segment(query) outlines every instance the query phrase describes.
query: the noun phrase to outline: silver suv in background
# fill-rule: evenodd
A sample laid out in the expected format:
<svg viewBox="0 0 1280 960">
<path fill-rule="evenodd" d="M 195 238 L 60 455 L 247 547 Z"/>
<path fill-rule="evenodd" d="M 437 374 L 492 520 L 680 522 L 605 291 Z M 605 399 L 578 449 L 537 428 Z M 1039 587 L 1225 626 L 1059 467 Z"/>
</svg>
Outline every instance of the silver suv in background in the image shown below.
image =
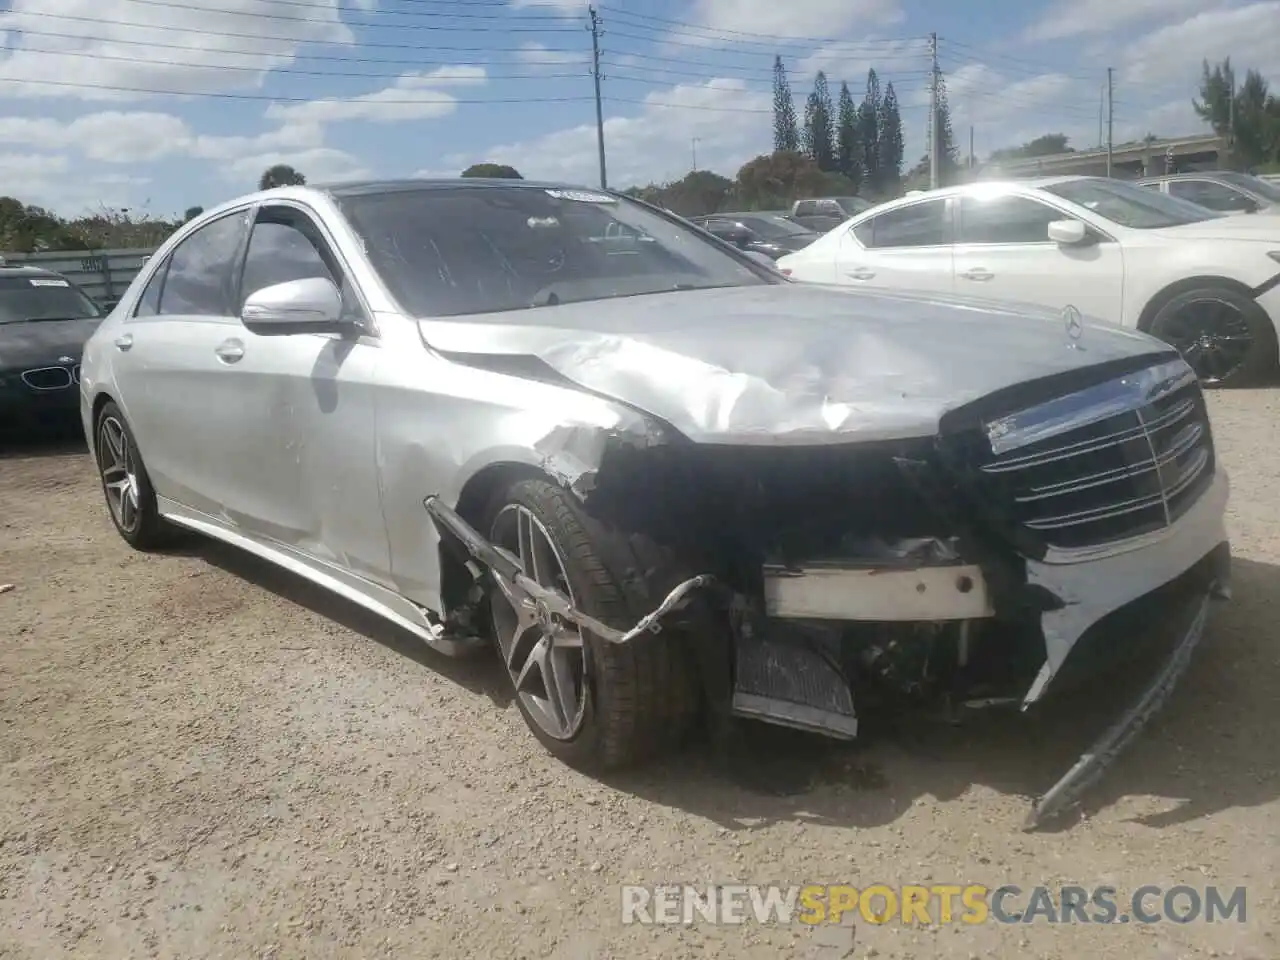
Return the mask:
<svg viewBox="0 0 1280 960">
<path fill-rule="evenodd" d="M 1137 182 L 1141 185 L 1199 205 L 1208 209 L 1228 214 L 1255 213 L 1280 214 L 1280 184 L 1271 183 L 1257 176 L 1231 171 L 1214 171 L 1177 174 L 1142 179 Z"/>
</svg>

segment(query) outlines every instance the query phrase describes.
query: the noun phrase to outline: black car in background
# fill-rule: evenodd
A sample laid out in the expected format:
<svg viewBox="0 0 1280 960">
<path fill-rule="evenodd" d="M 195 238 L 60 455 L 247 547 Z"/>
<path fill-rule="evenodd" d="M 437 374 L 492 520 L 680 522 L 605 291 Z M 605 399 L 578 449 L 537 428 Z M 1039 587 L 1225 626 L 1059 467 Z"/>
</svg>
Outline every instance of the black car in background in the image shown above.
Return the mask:
<svg viewBox="0 0 1280 960">
<path fill-rule="evenodd" d="M 48 424 L 78 424 L 80 363 L 84 344 L 105 314 L 79 287 L 57 273 L 33 267 L 0 265 L 0 430 L 7 432 Z"/>
<path fill-rule="evenodd" d="M 765 212 L 719 214 L 689 218 L 692 223 L 745 251 L 764 254 L 775 260 L 784 255 L 805 248 L 821 235 L 789 220 L 784 214 Z"/>
</svg>

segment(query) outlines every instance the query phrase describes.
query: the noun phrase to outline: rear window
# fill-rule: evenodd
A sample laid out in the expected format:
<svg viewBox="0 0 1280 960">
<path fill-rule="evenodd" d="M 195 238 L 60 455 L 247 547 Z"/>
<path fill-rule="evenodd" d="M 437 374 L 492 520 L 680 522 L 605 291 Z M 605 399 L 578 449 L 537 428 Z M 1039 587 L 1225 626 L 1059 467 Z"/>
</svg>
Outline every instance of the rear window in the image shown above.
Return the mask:
<svg viewBox="0 0 1280 960">
<path fill-rule="evenodd" d="M 101 316 L 101 311 L 81 290 L 63 278 L 19 275 L 15 276 L 0 276 L 0 323 L 27 321 L 92 318 Z"/>
</svg>

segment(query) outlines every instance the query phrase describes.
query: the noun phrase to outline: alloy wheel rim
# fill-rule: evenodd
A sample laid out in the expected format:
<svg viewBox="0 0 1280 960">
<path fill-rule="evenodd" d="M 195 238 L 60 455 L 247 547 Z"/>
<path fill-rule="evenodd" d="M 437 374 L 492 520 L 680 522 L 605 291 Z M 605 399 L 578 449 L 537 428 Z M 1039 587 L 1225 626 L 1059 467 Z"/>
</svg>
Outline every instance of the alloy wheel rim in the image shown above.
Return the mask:
<svg viewBox="0 0 1280 960">
<path fill-rule="evenodd" d="M 532 601 L 516 602 L 504 585 L 502 592 L 494 596 L 491 605 L 492 623 L 501 653 L 515 689 L 528 714 L 545 734 L 557 740 L 569 740 L 580 731 L 585 715 L 586 695 L 586 667 L 584 638 L 580 629 Z M 526 576 L 545 587 L 561 592 L 576 604 L 562 556 L 543 523 L 526 507 L 512 503 L 501 510 L 493 523 L 491 542 L 518 564 Z"/>
<path fill-rule="evenodd" d="M 138 482 L 135 456 L 127 434 L 119 420 L 114 417 L 103 418 L 98 431 L 97 458 L 105 494 L 112 517 L 121 530 L 131 533 L 137 529 L 141 514 L 138 493 Z"/>
<path fill-rule="evenodd" d="M 1162 323 L 1161 336 L 1178 350 L 1203 383 L 1213 385 L 1227 380 L 1244 364 L 1255 342 L 1243 313 L 1233 304 L 1218 298 L 1200 298 L 1188 302 Z"/>
</svg>

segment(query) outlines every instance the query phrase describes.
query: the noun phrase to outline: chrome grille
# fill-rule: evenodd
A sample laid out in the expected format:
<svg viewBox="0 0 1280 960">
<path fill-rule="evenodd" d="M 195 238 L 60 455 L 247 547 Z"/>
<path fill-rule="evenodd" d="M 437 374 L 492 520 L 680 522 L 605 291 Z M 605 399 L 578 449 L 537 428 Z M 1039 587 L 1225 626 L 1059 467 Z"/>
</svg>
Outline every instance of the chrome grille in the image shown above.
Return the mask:
<svg viewBox="0 0 1280 960">
<path fill-rule="evenodd" d="M 38 392 L 56 391 L 70 387 L 77 380 L 71 368 L 59 366 L 36 368 L 25 371 L 21 374 L 21 379 L 31 389 Z"/>
<path fill-rule="evenodd" d="M 979 467 L 983 498 L 1023 536 L 1050 548 L 1069 551 L 1105 545 L 1169 526 L 1185 513 L 1210 483 L 1216 466 L 1206 406 L 1193 372 L 1178 360 L 1076 393 L 988 424 L 987 431 L 992 453 Z"/>
</svg>

